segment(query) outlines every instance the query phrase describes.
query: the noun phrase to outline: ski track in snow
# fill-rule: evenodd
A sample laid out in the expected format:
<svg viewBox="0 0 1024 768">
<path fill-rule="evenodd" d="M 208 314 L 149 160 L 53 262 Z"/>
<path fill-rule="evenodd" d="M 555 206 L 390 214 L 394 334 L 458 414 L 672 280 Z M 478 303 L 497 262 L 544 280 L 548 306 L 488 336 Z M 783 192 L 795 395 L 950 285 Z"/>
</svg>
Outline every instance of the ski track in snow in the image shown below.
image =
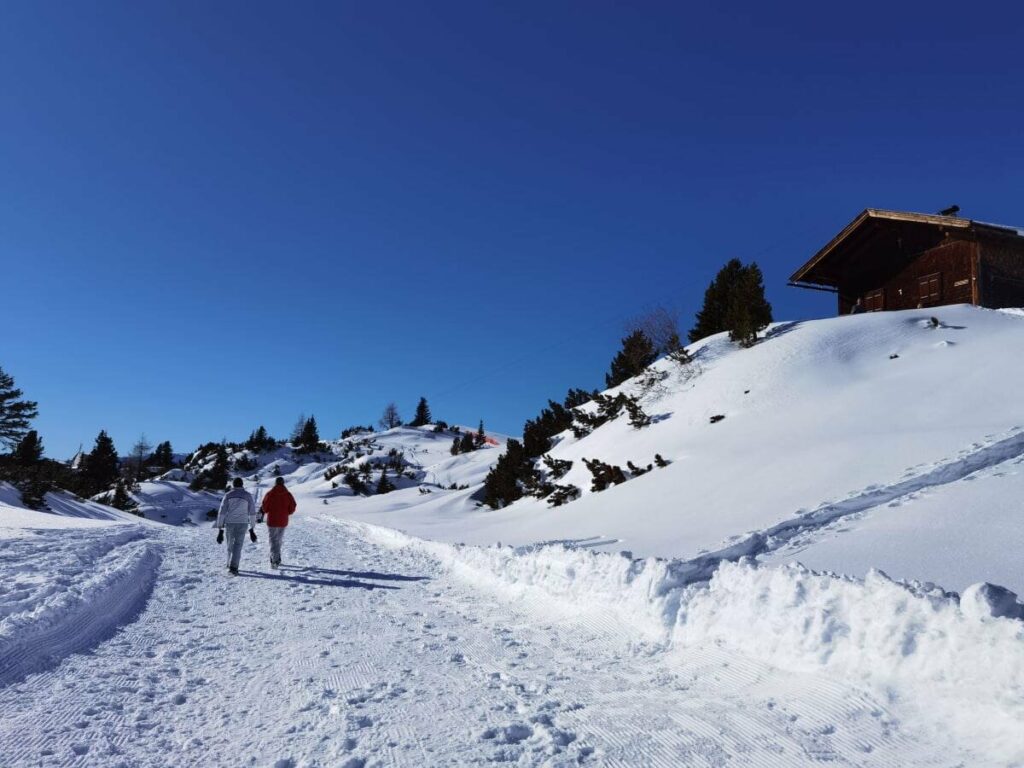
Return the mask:
<svg viewBox="0 0 1024 768">
<path fill-rule="evenodd" d="M 988 436 L 989 443 L 975 443 L 956 458 L 927 467 L 909 468 L 901 481 L 887 485 L 871 486 L 841 501 L 824 503 L 813 511 L 799 513 L 797 517 L 784 521 L 764 530 L 745 534 L 721 549 L 687 560 L 684 565 L 690 581 L 707 581 L 721 562 L 738 560 L 742 557 L 760 557 L 785 548 L 806 547 L 821 533 L 832 528 L 839 520 L 864 514 L 872 509 L 897 502 L 930 489 L 956 482 L 976 473 L 1024 457 L 1024 431 L 1015 427 L 1007 437 Z"/>
<path fill-rule="evenodd" d="M 916 719 L 913 728 L 901 719 L 900 705 L 880 702 L 864 691 L 824 676 L 788 673 L 708 647 L 682 658 L 639 643 L 628 628 L 606 614 L 565 614 L 537 601 L 502 601 L 455 580 L 425 553 L 381 548 L 361 537 L 357 528 L 309 514 L 288 529 L 284 560 L 295 564 L 276 574 L 265 566 L 266 543 L 245 547 L 241 577 L 228 577 L 211 528 L 170 530 L 141 536 L 137 528 L 106 530 L 83 547 L 162 547 L 163 558 L 152 594 L 137 620 L 123 625 L 113 637 L 40 672 L 0 687 L 0 766 L 324 766 L 445 765 L 760 766 L 829 764 L 840 766 L 945 766 L 957 764 L 956 751 L 940 731 Z M 77 539 L 65 531 L 49 531 L 16 541 L 27 560 L 31 548 Z"/>
<path fill-rule="evenodd" d="M 39 557 L 39 542 L 29 539 L 16 539 L 3 542 L 5 582 L 0 589 L 0 686 L 13 682 L 32 672 L 56 663 L 68 654 L 84 651 L 106 639 L 141 610 L 153 586 L 160 560 L 159 549 L 148 541 L 138 526 L 121 526 L 113 531 L 100 529 L 68 535 L 65 531 L 49 536 L 45 559 Z"/>
</svg>

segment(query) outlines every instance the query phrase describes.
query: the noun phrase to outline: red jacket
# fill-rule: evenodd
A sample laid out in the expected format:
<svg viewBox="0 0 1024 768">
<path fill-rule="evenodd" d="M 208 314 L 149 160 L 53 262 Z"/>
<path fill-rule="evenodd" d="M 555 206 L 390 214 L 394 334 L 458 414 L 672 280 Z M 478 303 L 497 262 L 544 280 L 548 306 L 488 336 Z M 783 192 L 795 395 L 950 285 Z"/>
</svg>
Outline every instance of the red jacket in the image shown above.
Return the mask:
<svg viewBox="0 0 1024 768">
<path fill-rule="evenodd" d="M 288 518 L 296 510 L 296 503 L 294 498 L 288 490 L 282 485 L 275 485 L 267 494 L 262 501 L 261 508 L 267 518 L 266 520 L 268 527 L 286 527 L 288 523 Z"/>
</svg>

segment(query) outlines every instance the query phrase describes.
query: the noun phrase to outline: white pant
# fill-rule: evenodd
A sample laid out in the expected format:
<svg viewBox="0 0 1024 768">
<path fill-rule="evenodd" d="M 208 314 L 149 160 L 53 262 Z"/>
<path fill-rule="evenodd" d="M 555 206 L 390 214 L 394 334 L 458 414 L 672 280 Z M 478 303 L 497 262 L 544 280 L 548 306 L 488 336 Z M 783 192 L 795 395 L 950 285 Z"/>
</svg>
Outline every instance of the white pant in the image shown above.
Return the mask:
<svg viewBox="0 0 1024 768">
<path fill-rule="evenodd" d="M 281 548 L 286 527 L 268 527 L 268 533 L 270 545 L 270 556 L 271 562 L 280 564 L 281 560 Z"/>
<path fill-rule="evenodd" d="M 240 524 L 234 523 L 229 523 L 224 526 L 226 534 L 226 541 L 229 567 L 237 569 L 239 565 L 240 557 L 245 537 L 248 530 L 248 526 L 245 522 Z"/>
</svg>

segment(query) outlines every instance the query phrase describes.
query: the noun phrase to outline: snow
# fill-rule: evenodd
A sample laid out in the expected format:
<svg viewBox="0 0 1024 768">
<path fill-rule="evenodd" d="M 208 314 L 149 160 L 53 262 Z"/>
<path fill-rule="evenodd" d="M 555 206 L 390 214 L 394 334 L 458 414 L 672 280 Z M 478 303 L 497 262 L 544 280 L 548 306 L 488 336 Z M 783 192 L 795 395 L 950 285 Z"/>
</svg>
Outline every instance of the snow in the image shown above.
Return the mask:
<svg viewBox="0 0 1024 768">
<path fill-rule="evenodd" d="M 834 525 L 794 538 L 792 542 L 764 559 L 770 563 L 799 562 L 816 569 L 827 569 L 863 577 L 873 566 L 896 578 L 931 581 L 959 591 L 976 582 L 991 581 L 1024 595 L 1024 558 L 1021 553 L 1022 531 L 1021 509 L 1024 498 L 1024 457 L 1019 456 L 968 475 L 948 485 L 929 487 L 837 521 Z"/>
<path fill-rule="evenodd" d="M 750 350 L 715 336 L 693 346 L 694 365 L 654 364 L 666 377 L 651 393 L 628 381 L 655 423 L 637 431 L 622 416 L 579 439 L 563 433 L 550 454 L 575 463 L 563 480 L 581 487 L 582 498 L 555 510 L 533 498 L 493 511 L 475 500 L 505 441 L 453 458 L 451 433 L 405 427 L 331 442 L 321 454 L 299 455 L 286 446 L 258 457 L 246 487 L 263 492 L 276 470 L 300 504 L 285 540 L 285 569 L 267 568 L 265 528 L 257 545 L 246 544 L 241 577 L 228 577 L 206 515 L 220 495 L 187 490 L 194 466 L 142 484 L 136 495 L 142 518 L 62 493 L 48 495 L 49 512 L 26 511 L 11 486 L 0 488 L 0 765 L 331 765 L 731 765 L 996 766 L 1024 765 L 1024 568 L 1019 550 L 1024 537 L 1024 399 L 1020 398 L 1024 312 L 946 307 L 777 325 Z M 403 455 L 395 492 L 365 498 L 325 471 L 382 462 Z M 646 465 L 658 452 L 672 463 L 596 494 L 581 458 Z"/>
<path fill-rule="evenodd" d="M 867 314 L 774 326 L 759 344 L 744 351 L 719 335 L 693 346 L 697 363 L 685 377 L 672 372 L 663 389 L 642 399 L 646 411 L 660 420 L 638 431 L 623 416 L 579 440 L 565 432 L 550 455 L 575 462 L 562 482 L 580 486 L 583 498 L 557 509 L 530 498 L 498 511 L 475 506 L 468 492 L 458 498 L 436 498 L 413 504 L 350 505 L 341 513 L 349 518 L 394 527 L 418 536 L 452 542 L 529 544 L 541 541 L 601 540 L 597 548 L 684 559 L 756 555 L 773 560 L 773 550 L 799 544 L 790 554 L 819 568 L 863 575 L 879 565 L 902 578 L 931 580 L 958 589 L 976 581 L 994 581 L 1024 593 L 1024 569 L 1017 565 L 1024 520 L 1012 518 L 1012 487 L 1000 501 L 972 496 L 978 472 L 1010 473 L 1024 452 L 1024 403 L 1018 383 L 1024 378 L 1024 358 L 1006 352 L 1024 346 L 1024 324 L 1020 315 L 965 306 L 947 306 L 928 310 Z M 624 466 L 627 460 L 646 466 L 657 452 L 673 463 L 600 493 L 592 493 L 584 456 Z M 873 558 L 873 538 L 846 548 L 845 526 L 889 519 L 881 564 Z M 926 525 L 927 510 L 903 524 L 891 511 L 914 514 L 919 499 L 955 494 L 957 512 Z M 968 514 L 992 506 L 992 524 L 968 524 Z M 819 535 L 835 543 L 818 558 L 811 544 Z M 673 371 L 664 360 L 655 367 Z M 726 416 L 712 425 L 711 415 Z"/>
<path fill-rule="evenodd" d="M 544 597 L 539 587 L 502 595 L 456 576 L 433 556 L 412 546 L 384 547 L 367 527 L 343 522 L 320 505 L 303 505 L 288 531 L 282 572 L 267 569 L 265 542 L 246 546 L 239 578 L 222 573 L 223 552 L 207 527 L 121 526 L 146 535 L 110 541 L 106 561 L 131 563 L 138 546 L 151 547 L 161 558 L 144 608 L 120 614 L 116 632 L 88 633 L 89 643 L 0 688 L 0 765 L 85 766 L 251 765 L 265 766 L 632 765 L 801 765 L 824 761 L 861 765 L 1004 764 L 981 740 L 955 739 L 936 718 L 869 686 L 806 670 L 783 673 L 764 661 L 709 644 L 681 653 L 669 652 L 593 602 L 583 606 Z M 35 538 L 39 551 L 95 545 L 52 529 Z M 626 559 L 602 553 L 597 560 Z"/>
<path fill-rule="evenodd" d="M 23 529 L 76 528 L 104 527 L 113 522 L 127 523 L 137 522 L 137 518 L 115 509 L 60 491 L 47 494 L 45 500 L 49 510 L 31 510 L 23 507 L 19 492 L 8 483 L 0 482 L 0 539 L 20 536 Z"/>
<path fill-rule="evenodd" d="M 995 759 L 1024 760 L 1024 622 L 1024 609 L 1013 594 L 987 584 L 971 586 L 962 601 L 930 584 L 900 584 L 874 569 L 862 581 L 813 571 L 797 564 L 781 568 L 760 566 L 748 559 L 720 565 L 708 583 L 694 581 L 690 562 L 634 558 L 562 546 L 531 548 L 459 546 L 418 540 L 389 530 L 368 528 L 367 535 L 390 547 L 411 547 L 428 553 L 469 584 L 484 586 L 509 598 L 550 599 L 584 613 L 613 614 L 620 625 L 681 655 L 705 647 L 722 648 L 790 670 L 823 672 L 944 707 L 951 725 L 966 740 L 978 739 Z"/>
</svg>

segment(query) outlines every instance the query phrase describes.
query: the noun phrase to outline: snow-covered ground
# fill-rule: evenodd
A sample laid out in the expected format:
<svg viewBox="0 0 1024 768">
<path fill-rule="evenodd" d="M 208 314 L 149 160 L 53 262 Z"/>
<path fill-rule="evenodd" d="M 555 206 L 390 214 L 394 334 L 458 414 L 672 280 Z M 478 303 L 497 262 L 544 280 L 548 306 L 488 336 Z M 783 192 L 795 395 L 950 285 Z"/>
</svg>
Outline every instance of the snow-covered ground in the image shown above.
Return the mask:
<svg viewBox="0 0 1024 768">
<path fill-rule="evenodd" d="M 660 361 L 667 378 L 641 400 L 655 423 L 638 431 L 623 416 L 578 439 L 565 432 L 550 453 L 575 463 L 563 480 L 581 487 L 582 498 L 558 509 L 530 498 L 495 512 L 474 499 L 504 443 L 452 457 L 452 434 L 406 428 L 334 442 L 326 454 L 304 458 L 283 447 L 261 457 L 246 485 L 262 491 L 279 472 L 300 501 L 280 574 L 267 569 L 265 541 L 247 547 L 241 578 L 227 578 L 206 515 L 218 499 L 170 476 L 144 485 L 136 496 L 145 520 L 61 493 L 47 498 L 54 513 L 24 511 L 9 486 L 0 492 L 0 765 L 195 765 L 322 766 L 511 764 L 516 765 L 707 765 L 1024 766 L 1024 609 L 1010 590 L 1024 593 L 1024 472 L 1024 358 L 1024 316 L 966 306 L 776 325 L 759 345 L 743 351 L 718 336 L 694 346 L 696 362 L 685 371 Z M 404 467 L 392 494 L 360 496 L 328 470 L 396 460 Z M 672 463 L 597 494 L 581 458 L 646 465 L 657 452 Z"/>
<path fill-rule="evenodd" d="M 859 576 L 878 566 L 901 578 L 929 579 L 958 590 L 976 581 L 997 581 L 1024 594 L 1024 564 L 1019 553 L 1024 537 L 1024 516 L 1013 516 L 1017 494 L 1011 478 L 1024 454 L 1024 355 L 1024 317 L 1019 313 L 954 306 L 927 310 L 870 314 L 775 325 L 757 346 L 743 351 L 719 335 L 694 345 L 696 363 L 682 375 L 665 361 L 654 366 L 670 373 L 662 389 L 641 399 L 656 423 L 637 431 L 623 416 L 579 440 L 565 432 L 550 455 L 575 462 L 561 482 L 576 484 L 583 494 L 580 500 L 552 510 L 544 501 L 526 499 L 497 512 L 474 504 L 467 493 L 405 503 L 415 491 L 403 491 L 375 504 L 345 507 L 346 516 L 449 542 L 529 544 L 544 541 L 581 541 L 600 549 L 674 558 L 748 554 L 778 561 L 787 557 Z M 673 463 L 600 493 L 592 493 L 583 457 L 621 465 L 650 463 L 657 452 Z M 876 561 L 874 531 L 894 556 Z M 836 533 L 852 526 L 860 533 L 849 541 Z M 974 481 L 989 476 L 1000 478 L 994 484 Z"/>
<path fill-rule="evenodd" d="M 84 766 L 249 765 L 262 766 L 477 765 L 812 765 L 1001 765 L 1014 744 L 993 745 L 949 732 L 944 718 L 897 694 L 810 664 L 806 669 L 786 669 L 716 642 L 696 642 L 672 651 L 661 637 L 592 601 L 569 601 L 524 584 L 503 590 L 500 580 L 468 578 L 422 547 L 386 540 L 394 534 L 353 525 L 316 507 L 301 511 L 286 540 L 286 568 L 276 573 L 267 569 L 265 542 L 246 547 L 240 578 L 221 574 L 223 554 L 209 529 L 132 525 L 98 529 L 44 530 L 14 542 L 56 554 L 66 573 L 107 583 L 117 627 L 84 625 L 68 612 L 66 621 L 48 620 L 48 644 L 22 644 L 22 667 L 7 673 L 0 691 L 0 764 L 7 766 Z M 4 558 L 5 573 L 20 591 L 44 569 L 28 557 Z M 143 559 L 155 579 L 130 581 L 122 576 Z M 62 585 L 37 601 L 45 606 L 70 587 Z M 0 646 L 4 669 L 11 669 L 8 646 Z"/>
</svg>

